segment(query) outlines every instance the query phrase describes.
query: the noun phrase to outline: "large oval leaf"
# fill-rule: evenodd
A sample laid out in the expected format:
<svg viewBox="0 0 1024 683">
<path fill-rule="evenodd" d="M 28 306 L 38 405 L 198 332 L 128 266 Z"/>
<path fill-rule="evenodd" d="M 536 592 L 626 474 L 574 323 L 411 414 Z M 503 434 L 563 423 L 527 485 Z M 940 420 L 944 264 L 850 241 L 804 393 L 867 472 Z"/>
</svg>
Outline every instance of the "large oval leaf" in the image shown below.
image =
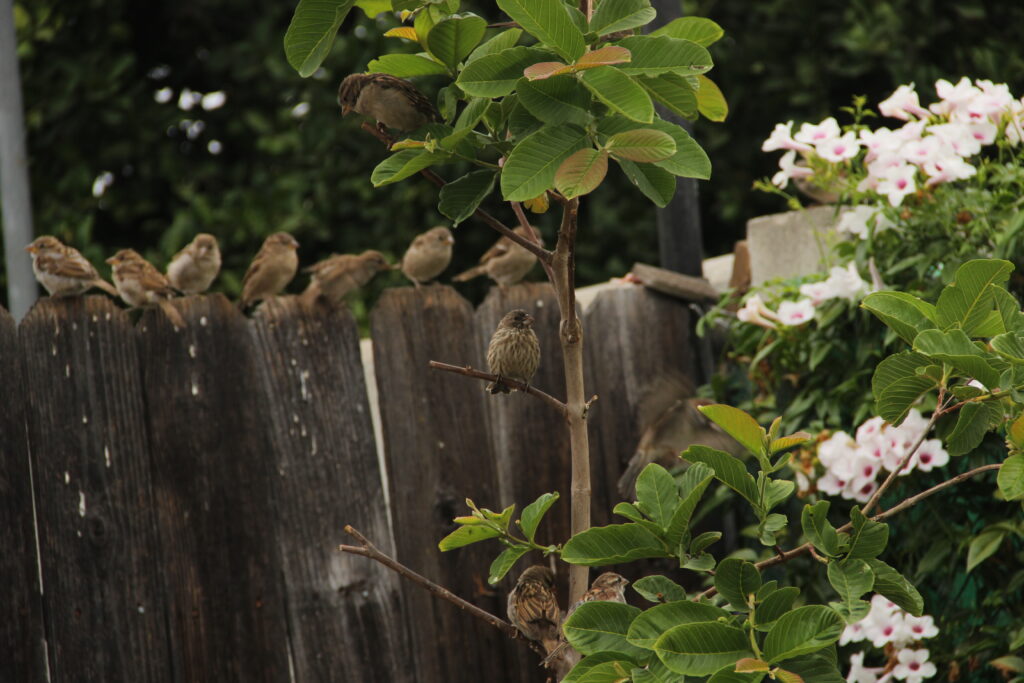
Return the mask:
<svg viewBox="0 0 1024 683">
<path fill-rule="evenodd" d="M 713 404 L 699 407 L 700 411 L 753 454 L 759 454 L 763 452 L 766 432 L 749 414 L 737 408 L 723 404 Z"/>
<path fill-rule="evenodd" d="M 482 18 L 473 14 L 454 15 L 445 19 L 434 25 L 428 35 L 426 47 L 432 55 L 449 67 L 453 69 L 473 50 L 483 37 L 486 30 L 486 21 Z"/>
<path fill-rule="evenodd" d="M 997 475 L 997 484 L 999 489 L 1008 501 L 1024 499 L 1024 454 L 1016 454 L 1005 460 Z"/>
<path fill-rule="evenodd" d="M 522 80 L 516 86 L 520 104 L 533 116 L 547 124 L 572 123 L 583 126 L 590 118 L 589 108 L 591 101 L 591 95 L 575 76 L 564 75 L 536 81 Z"/>
<path fill-rule="evenodd" d="M 681 624 L 714 622 L 721 618 L 726 618 L 730 616 L 728 612 L 712 605 L 684 600 L 658 605 L 646 610 L 634 619 L 627 633 L 627 639 L 636 646 L 651 649 L 663 634 Z"/>
<path fill-rule="evenodd" d="M 448 183 L 440 190 L 438 209 L 441 213 L 452 220 L 454 227 L 474 214 L 479 205 L 493 189 L 495 173 L 488 170 L 472 171 L 457 180 Z"/>
<path fill-rule="evenodd" d="M 753 657 L 748 639 L 744 631 L 738 628 L 717 622 L 684 624 L 670 629 L 655 643 L 654 648 L 662 662 L 674 672 L 688 675 L 703 676 L 710 675 L 723 667 L 745 657 Z"/>
<path fill-rule="evenodd" d="M 569 643 L 581 653 L 587 655 L 602 651 L 611 651 L 620 652 L 634 658 L 644 658 L 649 654 L 628 642 L 626 636 L 632 622 L 641 612 L 638 608 L 617 602 L 594 601 L 581 604 L 563 624 L 563 630 Z"/>
<path fill-rule="evenodd" d="M 672 137 L 666 133 L 658 130 L 647 128 L 640 128 L 613 135 L 606 141 L 606 149 L 616 157 L 638 162 L 651 163 L 670 158 L 676 151 L 675 143 Z"/>
<path fill-rule="evenodd" d="M 554 180 L 555 187 L 568 199 L 587 194 L 597 188 L 603 180 L 607 172 L 608 162 L 608 152 L 595 150 L 591 148 L 584 148 L 569 156 L 559 167 Z"/>
<path fill-rule="evenodd" d="M 562 559 L 571 564 L 594 566 L 616 564 L 642 558 L 672 556 L 661 541 L 649 530 L 637 523 L 628 523 L 588 529 L 574 536 L 567 541 L 562 552 Z"/>
<path fill-rule="evenodd" d="M 651 35 L 656 36 L 664 35 L 669 37 L 688 40 L 705 47 L 719 40 L 724 34 L 724 30 L 715 22 L 709 19 L 701 17 L 682 17 L 674 20 L 662 27 L 652 32 Z"/>
<path fill-rule="evenodd" d="M 724 121 L 728 115 L 728 104 L 718 86 L 710 79 L 701 73 L 697 78 L 700 85 L 696 93 L 698 112 L 711 121 L 720 122 Z"/>
<path fill-rule="evenodd" d="M 574 61 L 585 52 L 584 36 L 570 18 L 563 0 L 497 0 L 498 7 L 508 15 L 530 34 L 537 38 L 540 42 L 550 47 L 567 60 Z"/>
<path fill-rule="evenodd" d="M 671 72 L 686 76 L 698 75 L 709 70 L 714 66 L 710 55 L 706 49 L 690 41 L 663 36 L 648 36 L 627 37 L 616 44 L 631 51 L 632 58 L 630 62 L 615 67 L 629 74 L 654 76 Z"/>
<path fill-rule="evenodd" d="M 348 13 L 355 4 L 355 0 L 300 0 L 296 8 L 284 38 L 284 47 L 288 63 L 304 78 L 313 74 L 325 59 L 331 48 L 338 29 Z"/>
<path fill-rule="evenodd" d="M 473 96 L 490 98 L 507 96 L 514 88 L 528 66 L 549 59 L 550 53 L 536 48 L 519 46 L 510 48 L 478 58 L 465 66 L 458 76 L 456 83 L 466 93 Z"/>
<path fill-rule="evenodd" d="M 764 658 L 775 664 L 790 658 L 818 651 L 837 641 L 845 627 L 845 622 L 833 609 L 820 605 L 810 605 L 788 612 L 778 619 L 767 635 L 763 649 Z"/>
<path fill-rule="evenodd" d="M 763 582 L 757 569 L 752 563 L 735 558 L 727 558 L 718 565 L 714 576 L 715 587 L 718 591 L 732 606 L 737 611 L 749 611 L 748 601 L 751 595 L 756 593 L 760 588 Z"/>
<path fill-rule="evenodd" d="M 641 27 L 652 21 L 656 15 L 656 11 L 651 7 L 650 0 L 601 0 L 591 18 L 589 27 L 590 31 L 600 36 L 615 32 Z"/>
<path fill-rule="evenodd" d="M 504 199 L 508 201 L 523 201 L 534 198 L 544 191 L 553 187 L 556 173 L 562 162 L 575 152 L 588 144 L 588 135 L 580 128 L 569 125 L 546 126 L 525 138 L 515 147 L 507 159 L 501 175 L 501 188 Z M 476 63 L 483 62 L 490 58 L 485 58 Z"/>
<path fill-rule="evenodd" d="M 674 113 L 684 118 L 692 120 L 697 117 L 698 109 L 696 91 L 690 87 L 689 82 L 685 77 L 672 73 L 668 73 L 653 77 L 642 77 L 639 81 L 657 101 Z"/>
<path fill-rule="evenodd" d="M 653 119 L 654 113 L 653 103 L 647 91 L 628 76 L 620 71 L 619 67 L 603 66 L 581 72 L 580 77 L 584 85 L 599 99 L 613 110 L 633 120 L 649 124 Z"/>
<path fill-rule="evenodd" d="M 906 611 L 914 616 L 921 616 L 923 612 L 923 598 L 914 586 L 896 570 L 882 561 L 875 559 L 866 560 L 875 576 L 873 589 Z"/>
<path fill-rule="evenodd" d="M 445 66 L 425 56 L 408 54 L 388 54 L 370 61 L 367 67 L 368 72 L 389 74 L 398 77 L 411 77 L 416 76 L 439 75 L 447 73 Z"/>
<path fill-rule="evenodd" d="M 677 186 L 676 178 L 669 172 L 654 164 L 638 163 L 621 159 L 617 161 L 629 180 L 649 199 L 659 208 L 663 208 L 668 205 L 675 193 Z"/>
</svg>

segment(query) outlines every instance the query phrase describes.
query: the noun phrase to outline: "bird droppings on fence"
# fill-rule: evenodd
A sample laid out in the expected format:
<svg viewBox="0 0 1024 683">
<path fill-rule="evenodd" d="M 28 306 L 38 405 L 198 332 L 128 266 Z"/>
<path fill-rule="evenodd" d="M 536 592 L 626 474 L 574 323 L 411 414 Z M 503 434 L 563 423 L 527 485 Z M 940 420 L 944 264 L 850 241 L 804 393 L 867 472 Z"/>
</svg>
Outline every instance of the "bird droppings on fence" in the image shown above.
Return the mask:
<svg viewBox="0 0 1024 683">
<path fill-rule="evenodd" d="M 110 450 L 108 446 L 104 444 L 104 458 L 106 467 L 109 468 L 112 466 L 112 462 Z"/>
<path fill-rule="evenodd" d="M 86 513 L 86 500 L 85 493 L 79 490 L 79 495 L 78 512 L 80 517 L 85 517 Z"/>
<path fill-rule="evenodd" d="M 196 357 L 196 352 L 197 354 L 196 348 L 194 344 L 189 344 L 188 349 L 188 353 L 190 358 L 195 359 Z"/>
</svg>

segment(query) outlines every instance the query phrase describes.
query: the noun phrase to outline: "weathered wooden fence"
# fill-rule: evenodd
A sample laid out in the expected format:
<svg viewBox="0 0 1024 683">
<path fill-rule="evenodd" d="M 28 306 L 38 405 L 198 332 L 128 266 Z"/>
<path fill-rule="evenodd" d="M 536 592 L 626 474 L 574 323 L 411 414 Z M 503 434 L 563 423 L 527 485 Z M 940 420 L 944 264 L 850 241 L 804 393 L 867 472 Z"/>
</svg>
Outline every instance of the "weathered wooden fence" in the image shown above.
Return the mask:
<svg viewBox="0 0 1024 683">
<path fill-rule="evenodd" d="M 525 284 L 491 293 L 478 310 L 445 285 L 387 290 L 370 317 L 386 469 L 380 471 L 355 322 L 348 312 L 308 311 L 290 297 L 270 301 L 248 320 L 220 295 L 175 300 L 187 327 L 176 331 L 160 311 L 148 311 L 136 322 L 105 297 L 40 301 L 18 327 L 0 309 L 0 543 L 0 682 L 71 681 L 447 681 L 543 681 L 534 653 L 368 559 L 337 552 L 349 523 L 403 563 L 493 613 L 502 615 L 511 578 L 495 589 L 486 584 L 487 568 L 497 549 L 484 544 L 442 554 L 435 548 L 468 498 L 492 508 L 527 503 L 544 491 L 569 492 L 569 445 L 562 421 L 543 404 L 525 395 L 490 397 L 479 381 L 427 369 L 428 359 L 482 367 L 487 342 L 501 314 L 518 306 L 534 313 L 544 356 L 535 384 L 564 397 L 556 302 L 548 284 Z M 693 373 L 688 307 L 682 302 L 633 286 L 602 292 L 585 313 L 588 388 L 601 397 L 592 410 L 592 440 L 596 522 L 608 522 L 618 476 L 639 435 L 633 412 L 645 382 L 669 369 Z M 556 543 L 569 535 L 568 501 L 553 510 L 538 536 Z"/>
</svg>

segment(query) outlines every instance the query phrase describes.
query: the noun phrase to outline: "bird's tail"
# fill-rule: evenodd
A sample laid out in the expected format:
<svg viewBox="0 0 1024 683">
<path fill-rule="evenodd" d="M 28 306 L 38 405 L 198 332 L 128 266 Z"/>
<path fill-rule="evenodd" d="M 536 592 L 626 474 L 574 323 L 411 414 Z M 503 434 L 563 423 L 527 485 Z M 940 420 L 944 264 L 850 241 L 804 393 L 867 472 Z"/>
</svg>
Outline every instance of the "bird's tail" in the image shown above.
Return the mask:
<svg viewBox="0 0 1024 683">
<path fill-rule="evenodd" d="M 320 288 L 315 280 L 310 282 L 304 291 L 298 296 L 299 303 L 303 308 L 311 309 L 319 303 L 320 299 Z"/>
<path fill-rule="evenodd" d="M 452 282 L 464 282 L 484 274 L 486 271 L 485 267 L 481 265 L 482 266 L 477 266 L 457 275 L 452 278 Z"/>
<path fill-rule="evenodd" d="M 179 311 L 168 301 L 161 301 L 158 305 L 172 324 L 179 329 L 185 329 L 186 324 Z"/>
<path fill-rule="evenodd" d="M 98 287 L 116 299 L 119 299 L 119 294 L 116 288 L 108 282 L 98 277 L 94 282 L 94 286 Z"/>
<path fill-rule="evenodd" d="M 625 470 L 617 482 L 617 489 L 621 497 L 627 500 L 632 499 L 635 494 L 635 487 L 636 481 L 640 473 L 649 461 L 646 457 L 645 459 L 641 451 L 637 451 L 630 460 Z"/>
</svg>

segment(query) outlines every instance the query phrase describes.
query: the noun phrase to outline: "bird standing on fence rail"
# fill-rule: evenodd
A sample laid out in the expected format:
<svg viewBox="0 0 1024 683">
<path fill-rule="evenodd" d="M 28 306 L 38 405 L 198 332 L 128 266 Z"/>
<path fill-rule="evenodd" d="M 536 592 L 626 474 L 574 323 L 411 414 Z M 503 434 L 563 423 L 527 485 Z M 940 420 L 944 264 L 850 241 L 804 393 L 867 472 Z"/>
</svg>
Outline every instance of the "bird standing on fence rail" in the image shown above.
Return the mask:
<svg viewBox="0 0 1024 683">
<path fill-rule="evenodd" d="M 307 308 L 320 301 L 334 308 L 343 305 L 345 297 L 350 293 L 368 284 L 377 273 L 391 269 L 384 256 L 377 250 L 368 250 L 358 255 L 345 254 L 331 256 L 306 269 L 311 275 L 311 281 L 299 299 Z"/>
<path fill-rule="evenodd" d="M 480 258 L 480 265 L 470 269 L 454 277 L 452 281 L 459 282 L 466 281 L 485 274 L 502 287 L 512 285 L 521 281 L 537 261 L 537 256 L 503 236 Z M 514 228 L 515 233 L 527 238 L 531 238 L 531 233 L 521 226 Z"/>
<path fill-rule="evenodd" d="M 102 279 L 92 264 L 75 249 L 62 243 L 52 236 L 40 236 L 24 249 L 32 255 L 33 271 L 37 280 L 47 291 L 51 297 L 78 296 L 93 287 L 97 287 L 117 298 L 118 292 L 112 285 Z"/>
<path fill-rule="evenodd" d="M 243 310 L 252 304 L 281 292 L 294 277 L 298 269 L 297 242 L 292 236 L 284 232 L 278 232 L 267 237 L 244 276 L 242 286 L 242 293 L 238 306 Z"/>
<path fill-rule="evenodd" d="M 487 362 L 491 373 L 497 375 L 500 381 L 489 383 L 486 388 L 491 393 L 510 393 L 511 388 L 501 382 L 501 378 L 516 380 L 528 385 L 540 364 L 540 349 L 537 337 L 532 328 L 534 318 L 522 309 L 514 309 L 502 318 L 490 341 L 487 353 Z"/>
<path fill-rule="evenodd" d="M 451 232 L 447 227 L 439 226 L 431 229 L 419 235 L 414 239 L 405 253 L 400 265 L 401 272 L 414 283 L 417 288 L 440 275 L 447 267 L 451 261 L 454 239 Z"/>
<path fill-rule="evenodd" d="M 149 307 L 156 305 L 162 309 L 173 325 L 180 328 L 186 327 L 180 313 L 167 302 L 178 293 L 162 273 L 133 249 L 121 249 L 105 261 L 112 265 L 112 278 L 122 300 L 133 308 Z"/>
<path fill-rule="evenodd" d="M 186 294 L 198 294 L 207 290 L 221 269 L 221 256 L 217 240 L 214 236 L 206 233 L 200 233 L 184 248 L 174 255 L 166 270 L 167 278 L 174 287 Z"/>
<path fill-rule="evenodd" d="M 343 116 L 352 111 L 374 118 L 383 132 L 383 126 L 405 131 L 413 131 L 430 122 L 442 120 L 440 115 L 432 102 L 409 81 L 382 73 L 363 73 L 348 75 L 339 86 L 338 100 Z"/>
</svg>

